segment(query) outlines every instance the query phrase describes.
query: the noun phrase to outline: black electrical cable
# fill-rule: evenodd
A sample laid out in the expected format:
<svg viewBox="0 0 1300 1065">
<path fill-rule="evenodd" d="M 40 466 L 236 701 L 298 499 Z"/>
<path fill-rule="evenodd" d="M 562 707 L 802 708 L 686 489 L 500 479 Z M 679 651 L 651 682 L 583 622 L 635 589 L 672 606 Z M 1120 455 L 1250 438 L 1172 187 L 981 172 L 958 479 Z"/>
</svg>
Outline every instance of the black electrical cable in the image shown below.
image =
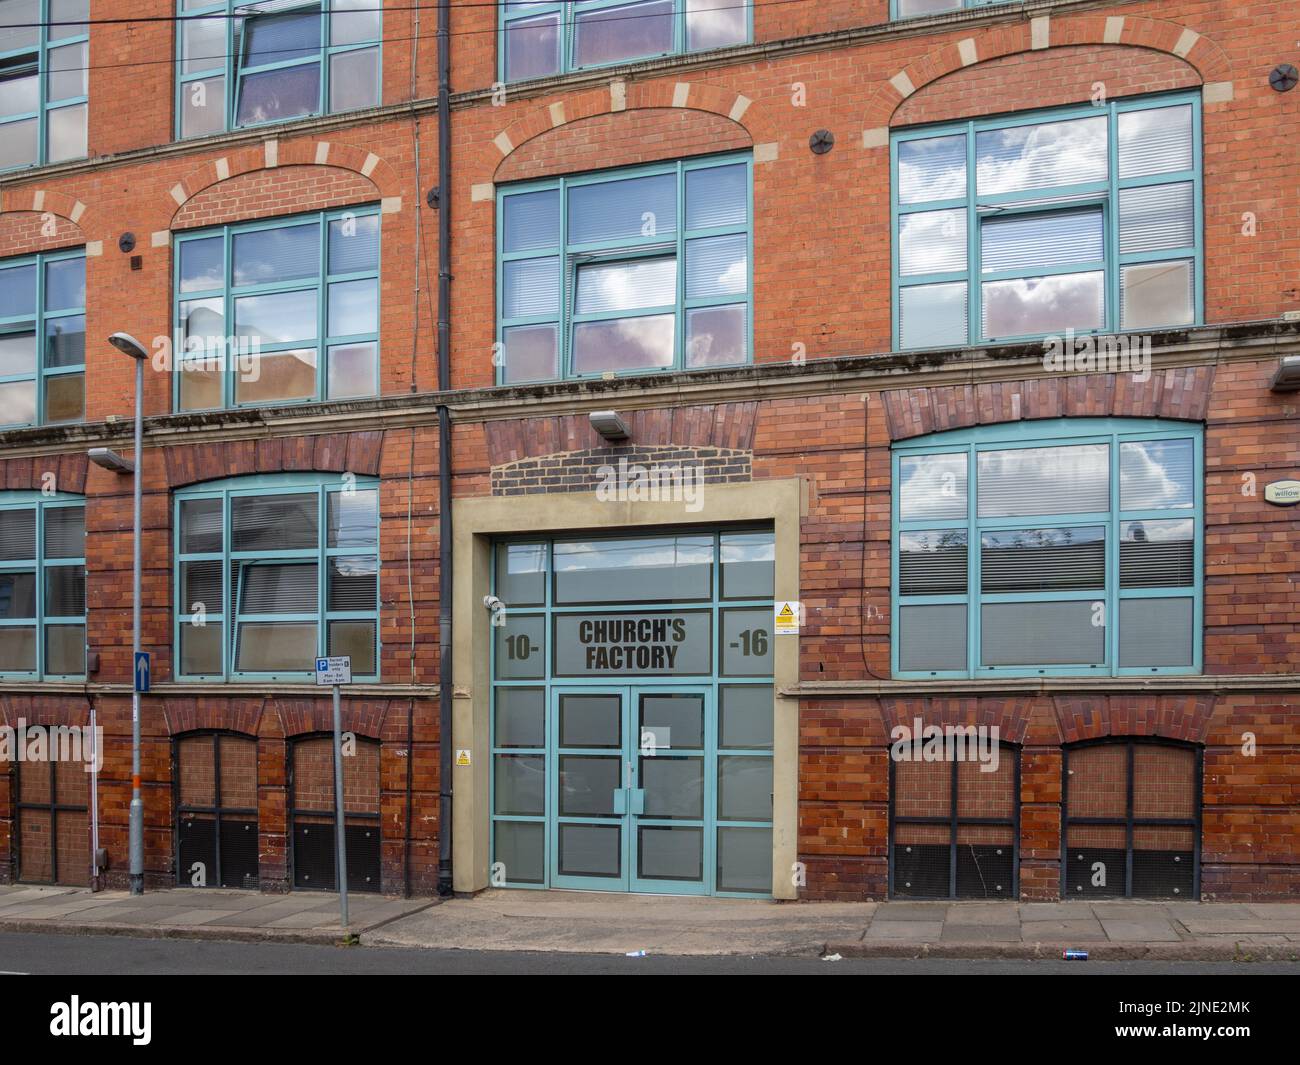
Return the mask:
<svg viewBox="0 0 1300 1065">
<path fill-rule="evenodd" d="M 858 588 L 859 602 L 859 646 L 864 668 L 867 674 L 878 681 L 887 679 L 874 672 L 870 667 L 865 644 L 866 630 L 865 617 L 866 610 L 865 565 L 868 523 L 869 482 L 868 477 L 869 433 L 868 402 L 869 396 L 865 393 L 862 398 L 863 414 L 862 473 L 863 487 L 862 491 L 863 507 L 862 532 L 860 542 L 860 571 Z"/>
</svg>

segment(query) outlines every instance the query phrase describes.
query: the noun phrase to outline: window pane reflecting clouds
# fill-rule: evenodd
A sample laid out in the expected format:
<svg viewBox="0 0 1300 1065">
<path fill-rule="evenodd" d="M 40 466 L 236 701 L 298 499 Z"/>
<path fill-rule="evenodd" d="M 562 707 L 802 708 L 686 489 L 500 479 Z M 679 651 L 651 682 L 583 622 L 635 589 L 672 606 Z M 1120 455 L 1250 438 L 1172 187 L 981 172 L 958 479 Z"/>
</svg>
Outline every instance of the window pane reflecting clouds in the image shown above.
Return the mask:
<svg viewBox="0 0 1300 1065">
<path fill-rule="evenodd" d="M 983 337 L 989 339 L 1055 332 L 1070 328 L 1078 330 L 1096 330 L 1104 327 L 1104 271 L 983 283 L 982 287 L 983 309 Z"/>
<path fill-rule="evenodd" d="M 965 453 L 950 454 L 930 454 L 901 457 L 899 461 L 899 481 L 900 519 L 905 520 L 926 520 L 964 518 L 967 512 L 967 476 L 968 458 Z"/>
<path fill-rule="evenodd" d="M 1107 176 L 1107 118 L 1099 117 L 1045 123 L 981 132 L 976 135 L 977 190 L 981 196 L 1104 181 Z"/>
</svg>

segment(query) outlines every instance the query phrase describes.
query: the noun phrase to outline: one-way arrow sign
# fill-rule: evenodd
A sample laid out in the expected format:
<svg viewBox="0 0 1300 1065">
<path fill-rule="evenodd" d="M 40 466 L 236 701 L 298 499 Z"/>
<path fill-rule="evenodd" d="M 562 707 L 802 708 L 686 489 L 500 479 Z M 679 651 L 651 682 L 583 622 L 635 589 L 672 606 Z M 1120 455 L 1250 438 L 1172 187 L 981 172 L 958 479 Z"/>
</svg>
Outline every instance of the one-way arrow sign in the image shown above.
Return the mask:
<svg viewBox="0 0 1300 1065">
<path fill-rule="evenodd" d="M 134 657 L 134 691 L 142 693 L 150 692 L 150 654 L 146 652 L 137 652 Z"/>
</svg>

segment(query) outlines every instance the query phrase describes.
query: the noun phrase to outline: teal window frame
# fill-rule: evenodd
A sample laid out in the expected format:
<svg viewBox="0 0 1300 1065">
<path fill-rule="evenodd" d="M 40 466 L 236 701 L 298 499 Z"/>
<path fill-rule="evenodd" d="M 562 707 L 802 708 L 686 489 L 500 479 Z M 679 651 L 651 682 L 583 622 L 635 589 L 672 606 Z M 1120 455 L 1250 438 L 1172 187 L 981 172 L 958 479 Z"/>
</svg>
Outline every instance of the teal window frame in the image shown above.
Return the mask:
<svg viewBox="0 0 1300 1065">
<path fill-rule="evenodd" d="M 0 260 L 0 285 L 7 270 L 33 266 L 35 270 L 35 306 L 32 314 L 0 317 L 0 337 L 34 331 L 35 361 L 33 372 L 0 376 L 0 387 L 10 383 L 34 381 L 36 397 L 36 419 L 32 422 L 4 422 L 4 412 L 0 409 L 0 429 L 49 424 L 75 424 L 85 420 L 84 386 L 85 365 L 83 344 L 82 363 L 64 366 L 46 366 L 48 324 L 80 316 L 84 336 L 86 310 L 83 285 L 83 297 L 81 306 L 54 310 L 46 310 L 48 264 L 76 260 L 85 261 L 84 247 L 71 250 Z M 79 375 L 84 379 L 81 417 L 52 422 L 47 419 L 46 384 L 52 377 Z"/>
<path fill-rule="evenodd" d="M 375 626 L 375 670 L 371 673 L 353 672 L 354 684 L 379 681 L 382 640 L 379 623 L 379 583 L 381 568 L 378 538 L 380 534 L 379 504 L 376 496 L 376 545 L 371 549 L 350 546 L 328 547 L 328 497 L 335 493 L 372 490 L 378 494 L 379 480 L 340 474 L 275 474 L 239 477 L 203 483 L 174 493 L 172 505 L 175 544 L 173 574 L 174 604 L 173 643 L 173 676 L 180 682 L 266 682 L 307 683 L 315 677 L 311 667 L 299 672 L 264 672 L 238 671 L 233 667 L 238 625 L 243 622 L 314 622 L 317 626 L 317 656 L 328 654 L 328 626 L 331 621 L 372 621 Z M 233 551 L 232 500 L 241 497 L 314 494 L 318 496 L 317 547 L 308 548 L 244 551 Z M 231 563 L 267 561 L 270 557 L 277 561 L 303 560 L 317 565 L 317 610 L 313 613 L 240 614 Z M 182 672 L 181 628 L 192 621 L 192 605 L 184 602 L 183 562 L 215 562 L 222 565 L 222 611 L 205 613 L 204 624 L 221 626 L 223 673 L 187 674 Z M 328 565 L 330 558 L 373 556 L 376 563 L 376 599 L 373 611 L 330 610 L 328 602 Z M 182 503 L 202 499 L 222 500 L 222 552 L 183 552 Z"/>
<path fill-rule="evenodd" d="M 901 290 L 949 282 L 967 285 L 967 338 L 959 346 L 985 346 L 1062 334 L 1066 330 L 986 338 L 982 336 L 982 285 L 986 282 L 1104 270 L 1105 321 L 1100 329 L 1073 329 L 1077 336 L 1151 332 L 1159 328 L 1184 328 L 1204 324 L 1203 155 L 1201 97 L 1197 92 L 1179 92 L 1115 99 L 1096 105 L 1087 104 L 1015 113 L 1006 116 L 908 128 L 891 134 L 891 289 L 893 350 L 904 350 L 901 337 Z M 976 135 L 983 132 L 1102 115 L 1108 118 L 1107 178 L 1101 181 L 979 196 L 977 192 Z M 1058 214 L 1098 208 L 1103 212 L 1103 260 L 983 273 L 981 265 L 981 228 L 984 221 L 1036 215 Z M 1118 118 L 1121 114 L 1187 104 L 1191 109 L 1192 169 L 1125 178 L 1119 178 Z M 1120 191 L 1185 183 L 1193 184 L 1193 243 L 1180 248 L 1120 254 Z M 1193 322 L 1123 330 L 1120 321 L 1120 281 L 1122 268 L 1166 261 L 1192 261 Z M 966 190 L 963 196 L 903 204 L 900 200 L 899 145 L 912 141 L 959 135 L 966 136 Z M 905 214 L 964 209 L 967 245 L 964 270 L 903 276 L 900 264 L 900 220 Z M 934 346 L 913 344 L 912 349 Z"/>
<path fill-rule="evenodd" d="M 763 758 L 771 761 L 775 773 L 775 747 L 719 747 L 717 728 L 710 728 L 719 718 L 721 689 L 736 687 L 767 687 L 775 694 L 774 675 L 724 674 L 722 659 L 722 613 L 731 610 L 773 610 L 774 599 L 723 598 L 721 541 L 724 537 L 757 533 L 775 535 L 772 529 L 741 525 L 693 529 L 686 527 L 568 536 L 508 536 L 494 539 L 490 569 L 492 594 L 497 595 L 497 551 L 512 545 L 545 545 L 544 595 L 541 602 L 506 606 L 508 618 L 542 618 L 545 637 L 543 674 L 540 678 L 502 679 L 497 676 L 497 637 L 490 640 L 489 669 L 491 688 L 490 738 L 493 763 L 490 779 L 490 853 L 496 862 L 496 824 L 504 822 L 545 824 L 544 876 L 542 883 L 506 880 L 502 886 L 535 889 L 553 888 L 550 858 L 558 844 L 558 815 L 554 798 L 557 777 L 559 740 L 551 726 L 553 702 L 559 693 L 573 694 L 591 690 L 649 687 L 660 691 L 707 692 L 703 757 L 717 763 L 721 757 Z M 577 540 L 584 542 L 616 541 L 643 536 L 648 539 L 677 535 L 712 535 L 713 541 L 709 597 L 677 601 L 556 604 L 555 543 Z M 559 615 L 592 615 L 605 611 L 616 613 L 708 612 L 713 643 L 709 672 L 675 675 L 561 676 L 555 670 L 554 618 Z M 540 815 L 497 813 L 495 760 L 498 755 L 529 755 L 545 758 L 545 812 Z M 543 690 L 546 744 L 541 747 L 499 746 L 496 721 L 497 693 L 507 688 Z M 770 891 L 754 892 L 717 890 L 716 842 L 719 828 L 755 828 L 774 832 L 774 820 L 757 821 L 717 817 L 717 787 L 707 787 L 705 826 L 712 820 L 713 833 L 706 833 L 703 868 L 706 897 L 770 898 Z M 698 894 L 656 880 L 653 892 Z"/>
<path fill-rule="evenodd" d="M 376 52 L 375 107 L 382 103 L 383 58 L 382 51 L 383 29 L 381 10 L 379 35 L 372 40 L 337 46 L 330 44 L 331 0 L 307 0 L 301 3 L 284 2 L 261 14 L 281 15 L 318 10 L 321 22 L 320 50 L 311 56 L 245 67 L 236 47 L 236 21 L 260 14 L 247 10 L 257 5 L 257 1 L 223 0 L 215 3 L 187 5 L 186 0 L 177 0 L 176 58 L 175 135 L 178 140 L 242 129 L 266 127 L 334 112 L 329 109 L 332 58 L 336 55 L 373 48 Z M 308 65 L 316 62 L 320 67 L 318 105 L 310 114 L 273 119 L 263 122 L 239 124 L 237 118 L 241 84 L 244 76 Z M 184 95 L 190 85 L 218 77 L 225 78 L 222 85 L 224 121 L 220 130 L 186 135 L 183 129 Z M 201 70 L 185 71 L 185 23 L 206 18 L 225 18 L 225 54 L 211 57 L 214 64 Z M 240 48 L 247 38 L 241 31 Z M 382 7 L 379 2 L 365 6 Z"/>
<path fill-rule="evenodd" d="M 894 678 L 925 680 L 1024 677 L 1198 675 L 1202 672 L 1204 619 L 1204 432 L 1199 424 L 1157 419 L 1069 418 L 1000 424 L 933 434 L 895 444 L 892 450 L 891 541 L 891 668 Z M 1097 443 L 1109 444 L 1109 509 L 1105 512 L 1040 514 L 991 518 L 978 516 L 978 452 Z M 1105 604 L 1105 661 L 1093 667 L 1075 665 L 981 666 L 980 605 L 994 603 L 1060 602 L 1070 600 Z M 1080 526 L 1105 527 L 1105 589 L 998 593 L 981 592 L 981 532 Z M 1134 520 L 1192 520 L 1193 524 L 1193 583 L 1189 586 L 1120 588 L 1119 549 L 1121 525 Z M 1189 440 L 1193 442 L 1192 506 L 1121 510 L 1120 445 L 1126 442 Z M 1192 599 L 1192 663 L 1186 666 L 1119 667 L 1121 603 L 1142 599 L 1188 599 Z M 966 668 L 962 670 L 903 670 L 900 664 L 900 610 L 905 606 L 966 605 Z M 900 589 L 900 534 L 929 530 L 960 530 L 966 532 L 967 554 L 966 592 L 952 594 L 903 596 Z M 967 497 L 965 518 L 903 520 L 901 516 L 901 459 L 926 454 L 959 454 L 966 454 Z"/>
<path fill-rule="evenodd" d="M 51 73 L 81 69 L 88 83 L 89 73 L 88 58 L 81 68 L 53 68 L 50 53 L 66 46 L 82 45 L 88 57 L 89 45 L 89 23 L 66 25 L 67 13 L 53 13 L 51 0 L 39 0 L 38 13 L 38 40 L 33 44 L 0 52 L 0 63 L 12 62 L 28 55 L 35 56 L 38 87 L 37 110 L 6 116 L 0 120 L 0 135 L 5 135 L 7 125 L 35 120 L 37 125 L 37 152 L 34 161 L 0 169 L 0 173 L 10 173 L 35 166 L 86 158 L 86 153 L 53 159 L 49 155 L 50 142 L 49 127 L 52 112 L 78 106 L 82 108 L 83 138 L 87 119 L 89 92 L 63 97 L 52 97 L 50 91 Z M 51 35 L 69 30 L 81 30 L 58 38 Z M 0 21 L 8 21 L 1 16 Z"/>
<path fill-rule="evenodd" d="M 498 75 L 501 82 L 509 82 L 507 71 L 507 34 L 511 24 L 549 14 L 559 14 L 558 66 L 554 72 L 540 77 L 558 76 L 579 71 L 606 69 L 666 56 L 692 54 L 713 49 L 689 49 L 687 38 L 687 0 L 673 0 L 673 46 L 670 51 L 633 56 L 602 64 L 575 64 L 574 59 L 574 38 L 578 15 L 601 10 L 628 6 L 637 0 L 569 0 L 565 2 L 548 2 L 543 1 L 516 5 L 502 1 L 498 21 Z M 753 39 L 753 4 L 746 0 L 726 0 L 730 4 L 745 4 L 745 39 L 733 46 L 750 43 Z M 517 85 L 533 79 L 521 79 L 513 81 Z"/>
<path fill-rule="evenodd" d="M 753 228 L 754 210 L 752 153 L 732 153 L 513 184 L 501 187 L 497 199 L 497 283 L 496 384 L 635 376 L 686 371 L 707 371 L 728 368 L 721 366 L 685 367 L 687 313 L 696 308 L 744 305 L 746 360 L 733 367 L 753 364 Z M 569 243 L 568 189 L 665 174 L 676 175 L 677 221 L 671 249 L 667 240 L 656 236 L 588 243 Z M 669 314 L 675 314 L 674 361 L 671 367 L 574 372 L 572 356 L 573 325 L 585 322 Z M 670 254 L 676 257 L 676 301 L 671 305 L 583 314 L 574 310 L 577 266 L 597 262 L 627 262 L 642 258 L 657 258 Z M 739 235 L 747 236 L 745 293 L 692 298 L 686 296 L 686 243 L 694 238 Z M 686 229 L 686 174 L 694 171 L 741 164 L 746 167 L 746 223 L 697 229 Z M 560 298 L 558 314 L 505 317 L 505 266 L 509 262 L 558 258 L 560 265 Z M 559 192 L 559 244 L 551 247 L 506 253 L 505 205 L 512 196 L 553 190 Z M 557 332 L 559 376 L 507 382 L 505 360 L 505 330 L 529 325 L 555 325 Z"/>
<path fill-rule="evenodd" d="M 374 280 L 376 288 L 376 327 L 380 320 L 380 264 L 382 260 L 382 217 L 377 204 L 286 216 L 262 221 L 214 227 L 177 234 L 174 239 L 173 272 L 173 329 L 176 371 L 173 375 L 173 409 L 179 412 L 206 409 L 230 409 L 293 405 L 328 401 L 329 357 L 333 348 L 370 343 L 375 346 L 375 376 L 372 396 L 379 393 L 380 342 L 378 328 L 371 332 L 333 336 L 328 333 L 329 292 L 331 285 L 356 281 Z M 225 337 L 234 336 L 235 303 L 238 298 L 303 291 L 316 291 L 317 328 L 315 340 L 277 342 L 259 345 L 258 353 L 264 355 L 316 347 L 316 393 L 310 397 L 237 403 L 236 377 L 240 371 L 238 353 L 227 353 L 223 342 L 222 404 L 215 408 L 182 408 L 181 384 L 182 364 L 186 361 L 182 304 L 207 299 L 223 299 Z M 238 235 L 293 227 L 314 222 L 319 226 L 319 272 L 315 279 L 307 278 L 281 282 L 235 286 L 233 244 Z M 375 218 L 377 248 L 374 269 L 336 274 L 329 273 L 330 223 L 348 218 L 358 219 Z M 220 236 L 223 240 L 224 285 L 216 288 L 182 292 L 182 251 L 185 244 Z"/>
<path fill-rule="evenodd" d="M 914 14 L 901 14 L 899 0 L 890 0 L 890 21 L 909 21 L 915 19 L 931 17 L 938 17 L 962 11 L 1001 6 L 1013 1 L 1011 0 L 961 0 L 950 8 L 931 12 L 925 12 Z"/>
<path fill-rule="evenodd" d="M 83 630 L 83 645 L 87 622 L 85 613 L 79 616 L 46 614 L 47 575 L 50 569 L 80 567 L 82 571 L 84 596 L 86 555 L 52 558 L 46 556 L 45 533 L 46 515 L 50 510 L 76 508 L 85 509 L 86 497 L 70 493 L 57 492 L 48 495 L 40 491 L 0 491 L 0 512 L 34 510 L 35 558 L 0 561 L 0 572 L 26 572 L 34 570 L 36 574 L 35 617 L 22 619 L 0 618 L 0 627 L 24 628 L 36 626 L 36 669 L 29 671 L 1 671 L 0 677 L 9 680 L 65 681 L 85 681 L 87 674 L 85 668 L 79 673 L 65 674 L 51 673 L 46 670 L 46 625 L 80 625 Z"/>
</svg>

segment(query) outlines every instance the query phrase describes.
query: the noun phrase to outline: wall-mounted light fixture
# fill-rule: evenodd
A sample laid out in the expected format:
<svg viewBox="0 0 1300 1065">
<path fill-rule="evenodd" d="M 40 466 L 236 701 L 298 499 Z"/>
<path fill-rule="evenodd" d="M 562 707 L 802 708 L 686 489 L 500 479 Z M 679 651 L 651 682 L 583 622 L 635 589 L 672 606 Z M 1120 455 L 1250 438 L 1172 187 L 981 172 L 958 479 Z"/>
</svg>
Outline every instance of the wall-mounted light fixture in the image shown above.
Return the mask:
<svg viewBox="0 0 1300 1065">
<path fill-rule="evenodd" d="M 603 438 L 612 442 L 620 442 L 628 439 L 630 435 L 629 428 L 617 412 L 610 410 L 591 412 L 588 417 L 592 428 Z"/>
<path fill-rule="evenodd" d="M 1300 391 L 1300 355 L 1290 355 L 1282 358 L 1270 384 L 1270 389 L 1274 392 L 1291 392 Z"/>
<path fill-rule="evenodd" d="M 88 458 L 96 465 L 117 474 L 129 474 L 134 472 L 134 462 L 121 456 L 111 449 L 106 447 L 95 447 L 88 450 Z"/>
</svg>

